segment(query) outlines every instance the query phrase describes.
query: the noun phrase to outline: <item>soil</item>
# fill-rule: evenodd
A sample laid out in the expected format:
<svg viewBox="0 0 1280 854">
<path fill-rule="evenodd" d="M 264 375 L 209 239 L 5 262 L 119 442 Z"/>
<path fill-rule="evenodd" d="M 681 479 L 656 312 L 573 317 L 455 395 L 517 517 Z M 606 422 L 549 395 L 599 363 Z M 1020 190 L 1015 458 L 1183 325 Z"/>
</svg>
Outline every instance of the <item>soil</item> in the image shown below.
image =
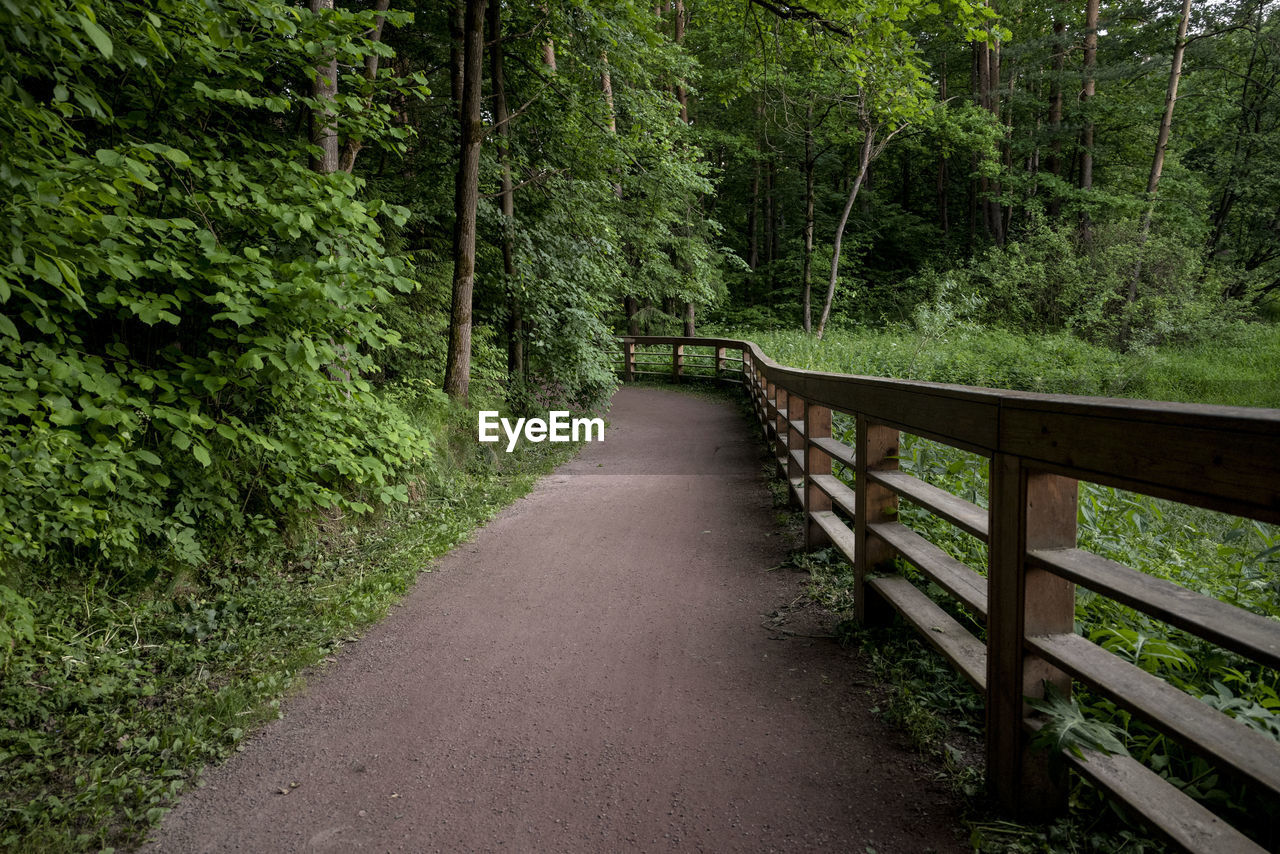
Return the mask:
<svg viewBox="0 0 1280 854">
<path fill-rule="evenodd" d="M 735 404 L 661 389 L 623 388 L 614 399 L 604 443 L 593 443 L 424 574 L 401 606 L 284 704 L 285 717 L 263 728 L 224 766 L 206 771 L 203 786 L 187 794 L 144 849 L 157 852 L 360 851 L 466 852 L 732 851 L 958 852 L 961 805 L 895 732 L 869 712 L 878 691 L 856 654 L 821 636 L 831 630 L 810 616 L 780 632 L 777 617 L 802 593 L 805 575 L 779 566 L 796 544 L 778 519 L 763 473 L 761 444 Z"/>
</svg>

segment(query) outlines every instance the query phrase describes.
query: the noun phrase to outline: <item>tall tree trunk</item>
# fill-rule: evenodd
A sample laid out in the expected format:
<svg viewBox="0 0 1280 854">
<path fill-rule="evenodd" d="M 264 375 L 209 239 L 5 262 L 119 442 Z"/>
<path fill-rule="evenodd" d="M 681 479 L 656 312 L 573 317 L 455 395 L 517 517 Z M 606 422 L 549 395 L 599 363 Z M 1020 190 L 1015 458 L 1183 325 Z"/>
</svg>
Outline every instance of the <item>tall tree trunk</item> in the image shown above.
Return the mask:
<svg viewBox="0 0 1280 854">
<path fill-rule="evenodd" d="M 348 173 L 352 172 L 356 158 L 363 145 L 362 140 L 353 137 L 348 139 L 342 151 L 339 168 Z M 369 40 L 375 43 L 380 42 L 385 19 L 384 13 L 388 10 L 390 0 L 376 0 L 374 10 L 377 14 L 375 18 L 375 25 L 366 35 Z M 376 81 L 380 58 L 375 52 L 366 57 L 364 75 L 371 84 Z"/>
<path fill-rule="evenodd" d="M 938 211 L 939 225 L 944 237 L 949 236 L 948 195 L 949 178 L 948 173 L 948 162 L 945 154 L 939 154 L 938 162 L 936 188 L 936 203 Z M 948 97 L 947 66 L 947 55 L 945 51 L 942 58 L 939 88 L 940 101 L 945 103 Z"/>
<path fill-rule="evenodd" d="M 1149 225 L 1170 135 L 1173 115 L 1181 74 L 1191 7 L 1191 0 L 1183 0 L 1181 14 L 1166 96 L 1165 105 L 1158 133 L 1158 137 L 1146 191 L 1148 206 L 1144 219 L 1144 233 Z"/>
<path fill-rule="evenodd" d="M 601 55 L 602 62 L 601 81 L 601 87 L 607 110 L 607 125 L 609 133 L 616 136 L 617 127 L 613 94 L 611 73 L 608 63 L 607 52 Z M 631 325 L 631 319 L 634 315 L 633 307 L 635 303 L 635 298 L 629 295 L 625 295 L 623 301 L 624 312 L 627 316 L 629 329 Z M 614 196 L 621 201 L 623 195 L 623 189 L 620 181 L 615 181 L 613 185 Z"/>
<path fill-rule="evenodd" d="M 1146 206 L 1142 221 L 1140 241 L 1144 242 L 1148 236 L 1172 125 L 1172 120 L 1180 81 L 1192 0 L 1183 0 L 1181 13 L 1164 106 L 1145 194 Z M 1127 302 L 1131 303 L 1136 300 L 1136 291 L 1141 265 L 1140 260 L 1127 293 Z"/>
<path fill-rule="evenodd" d="M 803 329 L 806 334 L 810 333 L 812 328 L 811 305 L 811 276 L 815 204 L 815 168 L 813 123 L 814 107 L 812 96 L 806 110 L 804 167 L 805 177 L 805 215 L 803 236 L 802 285 L 802 319 Z"/>
<path fill-rule="evenodd" d="M 466 7 L 467 0 L 452 0 L 452 6 L 449 18 L 450 34 L 450 67 L 451 99 L 455 120 L 459 119 L 463 97 L 463 89 L 465 78 Z"/>
<path fill-rule="evenodd" d="M 974 66 L 973 77 L 976 102 L 981 108 L 990 111 L 990 94 L 991 85 L 990 78 L 990 45 L 985 41 L 976 41 L 973 46 L 974 56 Z M 983 227 L 988 235 L 993 234 L 988 200 L 990 195 L 990 180 L 985 176 L 979 176 L 975 193 L 976 206 L 981 208 Z"/>
<path fill-rule="evenodd" d="M 999 123 L 1001 116 L 1000 91 L 1000 44 L 998 40 L 994 47 L 986 52 L 990 66 L 988 78 L 989 91 L 988 98 L 988 108 Z M 998 247 L 1005 246 L 1004 213 L 1000 199 L 1002 188 L 999 180 L 994 180 L 991 187 L 991 195 L 987 202 L 993 239 Z M 1008 150 L 1007 141 L 1002 146 L 1006 154 Z"/>
<path fill-rule="evenodd" d="M 455 186 L 455 221 L 453 241 L 454 269 L 450 326 L 444 390 L 451 397 L 465 404 L 469 393 L 476 228 L 480 150 L 483 134 L 481 111 L 481 83 L 483 63 L 485 0 L 465 0 L 464 37 L 460 115 L 460 153 Z"/>
<path fill-rule="evenodd" d="M 333 103 L 337 90 L 337 57 L 331 55 L 315 67 L 315 77 L 312 84 L 312 96 L 321 104 L 311 113 L 311 142 L 320 149 L 320 153 L 312 157 L 310 167 L 313 171 L 323 174 L 331 174 L 339 169 L 339 145 Z M 332 15 L 334 8 L 334 0 L 310 0 L 310 11 L 318 16 Z"/>
<path fill-rule="evenodd" d="M 676 45 L 682 45 L 685 33 L 686 21 L 686 13 L 684 0 L 674 0 L 674 13 L 673 40 Z M 687 91 L 683 81 L 679 81 L 675 88 L 675 95 L 680 107 L 679 116 L 681 121 L 686 125 L 690 123 Z M 693 302 L 685 302 L 685 317 L 684 336 L 693 337 L 695 333 L 695 308 Z"/>
<path fill-rule="evenodd" d="M 1146 202 L 1139 239 L 1139 244 L 1144 246 L 1149 235 L 1159 183 L 1171 130 L 1173 114 L 1181 75 L 1191 8 L 1191 0 L 1183 0 L 1180 19 L 1166 95 L 1165 105 L 1159 129 L 1145 196 Z M 1137 300 L 1137 292 L 1143 264 L 1140 254 L 1126 292 L 1126 309 L 1121 328 L 1120 342 L 1123 347 L 1128 344 L 1131 331 L 1131 307 Z"/>
<path fill-rule="evenodd" d="M 1061 10 L 1055 10 L 1055 18 L 1053 26 L 1054 47 L 1050 85 L 1050 105 L 1049 118 L 1051 138 L 1051 149 L 1049 171 L 1056 178 L 1061 178 L 1062 166 L 1062 151 L 1061 128 L 1063 113 L 1063 92 L 1062 79 L 1065 65 L 1066 45 L 1066 24 Z M 1060 192 L 1055 187 L 1050 200 L 1048 211 L 1051 218 L 1056 219 L 1059 215 L 1061 204 Z"/>
<path fill-rule="evenodd" d="M 842 242 L 845 229 L 859 191 L 867 174 L 871 162 L 874 143 L 874 128 L 867 126 L 860 152 L 858 172 L 854 180 L 836 229 L 833 245 L 833 255 L 827 291 L 816 334 L 819 339 L 823 337 L 830 314 L 838 278 Z"/>
<path fill-rule="evenodd" d="M 674 7 L 674 25 L 673 39 L 676 45 L 682 45 L 686 24 L 686 12 L 683 0 L 675 0 Z M 689 120 L 687 91 L 682 81 L 675 86 L 675 95 L 680 107 L 680 118 L 683 123 L 688 124 Z"/>
<path fill-rule="evenodd" d="M 776 243 L 776 218 L 774 188 L 775 166 L 771 158 L 766 166 L 765 175 L 765 256 L 766 264 L 771 265 L 776 259 L 775 253 Z M 773 272 L 770 268 L 770 277 L 772 280 Z"/>
<path fill-rule="evenodd" d="M 1079 163 L 1079 188 L 1089 192 L 1093 187 L 1093 168 L 1094 124 L 1091 113 L 1091 102 L 1096 93 L 1096 72 L 1099 8 L 1099 0 L 1086 0 L 1085 31 L 1083 59 L 1083 85 L 1079 99 L 1083 114 L 1083 124 L 1081 138 L 1081 151 Z M 1087 208 L 1081 215 L 1081 235 L 1087 242 L 1091 236 L 1091 226 Z"/>
<path fill-rule="evenodd" d="M 517 288 L 514 253 L 514 196 L 510 155 L 510 127 L 505 85 L 503 32 L 500 0 L 493 0 L 488 6 L 488 31 L 491 87 L 493 95 L 494 120 L 497 127 L 496 152 L 500 167 L 500 204 L 503 218 L 501 240 L 505 289 L 508 309 L 508 376 L 514 380 L 524 375 L 523 336 L 523 305 Z"/>
<path fill-rule="evenodd" d="M 751 188 L 751 202 L 748 212 L 748 255 L 747 262 L 750 269 L 754 271 L 759 265 L 759 245 L 758 241 L 760 200 L 760 184 L 761 170 L 759 161 L 757 158 L 754 162 L 754 170 Z"/>
</svg>

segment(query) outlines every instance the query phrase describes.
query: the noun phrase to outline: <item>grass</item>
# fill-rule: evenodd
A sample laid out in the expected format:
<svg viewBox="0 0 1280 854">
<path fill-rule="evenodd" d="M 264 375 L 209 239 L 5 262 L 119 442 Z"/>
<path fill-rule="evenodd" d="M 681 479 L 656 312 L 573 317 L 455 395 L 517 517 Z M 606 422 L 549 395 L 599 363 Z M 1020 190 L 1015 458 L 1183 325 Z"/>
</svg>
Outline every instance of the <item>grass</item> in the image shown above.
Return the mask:
<svg viewBox="0 0 1280 854">
<path fill-rule="evenodd" d="M 1064 333 L 1033 337 L 1006 330 L 954 323 L 875 330 L 831 329 L 821 341 L 797 331 L 721 329 L 706 333 L 753 340 L 772 358 L 788 367 L 1042 392 L 1280 408 L 1280 324 L 1239 324 L 1213 341 L 1120 352 L 1085 342 Z"/>
<path fill-rule="evenodd" d="M 269 541 L 227 551 L 220 563 L 181 573 L 158 585 L 87 575 L 45 577 L 22 592 L 35 602 L 36 640 L 3 652 L 0 688 L 0 850 L 19 852 L 73 852 L 135 845 L 207 764 L 224 760 L 255 725 L 280 715 L 280 700 L 303 685 L 308 668 L 324 665 L 332 653 L 386 613 L 436 557 L 452 547 L 576 450 L 572 445 L 526 445 L 510 456 L 476 446 L 471 414 L 439 427 L 436 458 L 409 486 L 411 500 L 363 518 L 320 517 L 293 542 Z"/>
</svg>

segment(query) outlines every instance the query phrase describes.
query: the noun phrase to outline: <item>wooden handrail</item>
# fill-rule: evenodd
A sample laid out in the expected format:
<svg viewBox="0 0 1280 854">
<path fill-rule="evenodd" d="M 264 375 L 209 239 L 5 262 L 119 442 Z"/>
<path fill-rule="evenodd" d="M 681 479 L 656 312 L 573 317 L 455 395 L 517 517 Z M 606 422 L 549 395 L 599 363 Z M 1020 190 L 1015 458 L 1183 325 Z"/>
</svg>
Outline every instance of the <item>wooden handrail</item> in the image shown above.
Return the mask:
<svg viewBox="0 0 1280 854">
<path fill-rule="evenodd" d="M 715 377 L 742 381 L 796 505 L 804 511 L 807 548 L 834 546 L 854 565 L 856 619 L 873 623 L 896 611 L 983 693 L 986 701 L 988 785 L 1001 804 L 1019 815 L 1042 814 L 1065 803 L 1063 784 L 1047 772 L 1047 758 L 1029 748 L 1031 733 L 1040 723 L 1025 699 L 1042 695 L 1046 682 L 1067 695 L 1078 678 L 1198 752 L 1280 798 L 1280 745 L 1074 633 L 1076 582 L 1274 669 L 1280 662 L 1280 624 L 1076 548 L 1077 481 L 1084 480 L 1272 523 L 1280 523 L 1280 410 L 1042 394 L 801 370 L 774 363 L 752 342 L 730 338 L 622 337 L 625 378 L 634 377 L 636 347 L 670 347 L 670 375 L 676 382 L 713 366 Z M 1139 813 L 1180 848 L 1200 852 L 1263 850 L 1232 826 L 1215 817 L 1132 758 L 1069 755 L 1073 767 Z M 985 456 L 990 462 L 989 506 L 986 510 L 897 469 L 898 448 L 902 431 Z M 985 578 L 895 519 L 900 497 L 988 543 Z M 896 571 L 896 559 L 908 561 L 987 626 L 985 644 Z M 855 449 L 830 437 L 833 410 L 854 417 Z M 691 348 L 715 348 L 714 366 L 704 365 Z M 833 460 L 854 476 L 853 488 L 832 474 Z"/>
</svg>

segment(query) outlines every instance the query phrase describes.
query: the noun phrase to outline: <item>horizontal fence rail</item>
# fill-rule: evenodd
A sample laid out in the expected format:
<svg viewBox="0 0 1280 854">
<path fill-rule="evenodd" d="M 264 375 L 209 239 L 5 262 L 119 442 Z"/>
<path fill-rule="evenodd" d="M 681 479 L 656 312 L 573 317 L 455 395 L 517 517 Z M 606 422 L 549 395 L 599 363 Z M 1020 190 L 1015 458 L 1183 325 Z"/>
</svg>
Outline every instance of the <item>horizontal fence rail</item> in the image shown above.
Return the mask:
<svg viewBox="0 0 1280 854">
<path fill-rule="evenodd" d="M 623 379 L 652 374 L 677 380 L 700 376 L 741 381 L 773 451 L 778 475 L 789 483 L 793 503 L 804 510 L 807 548 L 837 548 L 854 568 L 855 617 L 865 622 L 883 619 L 890 606 L 985 696 L 988 787 L 1003 806 L 1021 815 L 1043 815 L 1063 804 L 1063 784 L 1029 743 L 1043 721 L 1027 702 L 1051 685 L 1068 697 L 1074 681 L 1084 684 L 1217 766 L 1280 800 L 1280 743 L 1075 633 L 1075 587 L 1079 585 L 1269 668 L 1280 669 L 1280 623 L 1076 548 L 1078 481 L 1087 481 L 1271 523 L 1280 523 L 1280 410 L 1053 395 L 807 371 L 779 365 L 748 340 L 630 335 L 621 339 Z M 1261 847 L 1135 758 L 1086 750 L 1063 754 L 1073 769 L 1145 819 L 1178 847 L 1191 852 L 1262 852 Z M 898 451 L 903 431 L 983 456 L 989 461 L 989 507 L 983 508 L 898 469 Z M 969 567 L 896 518 L 900 499 L 927 511 L 987 544 L 986 574 Z M 897 559 L 906 561 L 986 626 L 985 643 L 894 568 Z M 832 412 L 853 418 L 853 448 L 832 437 Z"/>
</svg>

